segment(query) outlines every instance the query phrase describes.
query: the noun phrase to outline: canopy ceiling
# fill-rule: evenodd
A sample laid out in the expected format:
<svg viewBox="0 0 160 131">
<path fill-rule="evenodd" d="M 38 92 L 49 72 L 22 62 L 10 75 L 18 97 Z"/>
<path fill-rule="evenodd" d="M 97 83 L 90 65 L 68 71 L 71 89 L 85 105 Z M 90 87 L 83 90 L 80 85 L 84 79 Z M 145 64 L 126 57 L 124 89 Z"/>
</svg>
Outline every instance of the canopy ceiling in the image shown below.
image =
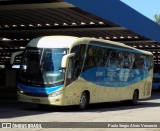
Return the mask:
<svg viewBox="0 0 160 131">
<path fill-rule="evenodd" d="M 0 1 L 1 5 L 0 6 L 0 64 L 2 65 L 8 63 L 11 55 L 14 52 L 24 50 L 27 43 L 32 39 L 40 36 L 49 35 L 69 35 L 83 37 L 94 37 L 100 39 L 107 39 L 122 42 L 128 45 L 145 50 L 151 51 L 155 56 L 155 65 L 160 65 L 160 55 L 159 57 L 160 51 L 160 47 L 159 43 L 151 39 L 134 32 L 125 27 L 119 25 L 110 21 L 95 15 L 85 11 L 71 4 L 61 1 L 63 0 L 49 1 L 45 1 L 48 3 L 44 3 L 42 0 L 38 2 L 25 1 L 21 2 L 17 0 L 18 1 Z M 16 58 L 15 64 L 19 64 L 21 60 L 21 55 Z"/>
</svg>

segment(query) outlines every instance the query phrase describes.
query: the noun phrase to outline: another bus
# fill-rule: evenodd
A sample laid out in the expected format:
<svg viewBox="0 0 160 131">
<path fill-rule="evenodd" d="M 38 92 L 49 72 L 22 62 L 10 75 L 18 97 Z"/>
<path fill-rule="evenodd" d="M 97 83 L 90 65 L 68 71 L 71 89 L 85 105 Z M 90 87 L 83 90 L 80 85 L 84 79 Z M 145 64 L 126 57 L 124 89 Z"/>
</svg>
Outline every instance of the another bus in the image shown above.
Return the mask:
<svg viewBox="0 0 160 131">
<path fill-rule="evenodd" d="M 152 89 L 158 90 L 159 88 L 160 90 L 160 66 L 154 66 L 153 80 Z"/>
<path fill-rule="evenodd" d="M 152 53 L 145 51 L 139 50 L 121 43 L 114 42 L 112 41 L 99 39 L 82 37 L 82 38 L 70 36 L 45 36 L 34 39 L 30 41 L 25 50 L 21 65 L 19 72 L 18 87 L 18 100 L 23 102 L 27 102 L 34 103 L 41 105 L 54 105 L 59 106 L 78 105 L 80 109 L 85 109 L 89 103 L 95 103 L 120 101 L 129 100 L 132 104 L 136 104 L 138 99 L 143 99 L 147 98 L 151 96 L 152 81 L 153 73 L 153 57 Z"/>
</svg>

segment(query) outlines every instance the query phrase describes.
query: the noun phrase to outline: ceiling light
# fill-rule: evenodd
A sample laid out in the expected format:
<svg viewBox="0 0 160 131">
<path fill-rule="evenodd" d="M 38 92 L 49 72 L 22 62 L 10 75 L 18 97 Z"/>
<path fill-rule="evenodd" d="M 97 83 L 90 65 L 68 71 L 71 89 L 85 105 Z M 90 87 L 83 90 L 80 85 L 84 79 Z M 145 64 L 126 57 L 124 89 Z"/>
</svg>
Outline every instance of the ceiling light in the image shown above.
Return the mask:
<svg viewBox="0 0 160 131">
<path fill-rule="evenodd" d="M 32 26 L 34 25 L 30 24 L 27 26 L 34 27 Z"/>
<path fill-rule="evenodd" d="M 56 26 L 59 26 L 59 24 L 57 23 L 53 24 Z"/>
<path fill-rule="evenodd" d="M 63 23 L 63 26 L 67 26 L 68 24 L 67 23 Z"/>
<path fill-rule="evenodd" d="M 85 25 L 87 23 L 81 22 L 81 25 Z"/>
<path fill-rule="evenodd" d="M 25 47 L 21 46 L 20 49 L 25 49 Z"/>
<path fill-rule="evenodd" d="M 43 26 L 41 24 L 37 24 L 37 26 Z"/>
<path fill-rule="evenodd" d="M 47 24 L 44 25 L 49 26 L 51 25 L 47 23 Z"/>
<path fill-rule="evenodd" d="M 115 36 L 113 36 L 113 39 L 117 39 L 117 37 Z"/>
<path fill-rule="evenodd" d="M 120 39 L 124 39 L 126 37 L 120 36 Z"/>
<path fill-rule="evenodd" d="M 5 28 L 9 28 L 9 25 L 4 25 Z"/>
<path fill-rule="evenodd" d="M 95 23 L 94 22 L 90 22 L 90 25 L 94 25 Z"/>
<path fill-rule="evenodd" d="M 77 23 L 72 22 L 72 25 L 77 25 Z"/>
<path fill-rule="evenodd" d="M 13 27 L 17 27 L 17 25 L 12 25 Z"/>
<path fill-rule="evenodd" d="M 22 25 L 19 26 L 24 27 L 26 26 L 22 24 Z"/>
<path fill-rule="evenodd" d="M 134 37 L 137 39 L 140 37 L 136 36 Z"/>
<path fill-rule="evenodd" d="M 106 37 L 106 39 L 110 39 L 110 37 Z"/>
<path fill-rule="evenodd" d="M 105 23 L 100 21 L 99 24 L 101 25 L 105 25 L 103 24 Z"/>
<path fill-rule="evenodd" d="M 12 40 L 7 38 L 2 38 L 2 41 L 7 41 Z"/>
</svg>

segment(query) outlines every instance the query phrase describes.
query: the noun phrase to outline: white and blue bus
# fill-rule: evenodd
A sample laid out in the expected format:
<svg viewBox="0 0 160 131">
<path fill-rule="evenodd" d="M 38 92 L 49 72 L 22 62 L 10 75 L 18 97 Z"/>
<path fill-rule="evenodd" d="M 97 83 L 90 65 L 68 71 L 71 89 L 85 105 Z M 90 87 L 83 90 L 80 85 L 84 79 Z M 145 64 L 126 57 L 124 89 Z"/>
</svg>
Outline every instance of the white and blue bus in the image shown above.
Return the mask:
<svg viewBox="0 0 160 131">
<path fill-rule="evenodd" d="M 26 102 L 35 103 L 41 105 L 54 105 L 58 106 L 79 105 L 79 109 L 85 109 L 88 104 L 93 103 L 120 101 L 129 100 L 132 104 L 136 104 L 138 99 L 143 99 L 147 98 L 151 96 L 152 81 L 153 73 L 153 57 L 152 53 L 134 48 L 121 43 L 114 42 L 112 41 L 99 39 L 83 37 L 82 38 L 70 36 L 45 36 L 34 39 L 30 41 L 25 50 L 20 69 L 19 74 L 18 85 L 17 83 L 18 88 L 17 92 L 19 101 Z"/>
</svg>

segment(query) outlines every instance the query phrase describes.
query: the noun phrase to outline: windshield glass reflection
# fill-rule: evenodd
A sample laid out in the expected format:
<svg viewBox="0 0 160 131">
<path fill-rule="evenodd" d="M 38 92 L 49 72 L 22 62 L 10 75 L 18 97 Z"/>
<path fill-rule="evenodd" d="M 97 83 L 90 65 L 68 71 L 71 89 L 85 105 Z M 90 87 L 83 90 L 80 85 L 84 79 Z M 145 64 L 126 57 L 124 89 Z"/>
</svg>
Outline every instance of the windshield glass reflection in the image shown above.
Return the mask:
<svg viewBox="0 0 160 131">
<path fill-rule="evenodd" d="M 60 49 L 62 48 L 56 49 L 32 49 L 28 48 L 25 52 L 22 62 L 19 75 L 19 80 L 22 82 L 33 84 L 38 86 L 45 85 L 50 85 L 59 84 L 64 82 L 64 78 L 65 72 L 61 69 L 61 65 L 62 57 L 67 54 L 67 49 Z"/>
</svg>

